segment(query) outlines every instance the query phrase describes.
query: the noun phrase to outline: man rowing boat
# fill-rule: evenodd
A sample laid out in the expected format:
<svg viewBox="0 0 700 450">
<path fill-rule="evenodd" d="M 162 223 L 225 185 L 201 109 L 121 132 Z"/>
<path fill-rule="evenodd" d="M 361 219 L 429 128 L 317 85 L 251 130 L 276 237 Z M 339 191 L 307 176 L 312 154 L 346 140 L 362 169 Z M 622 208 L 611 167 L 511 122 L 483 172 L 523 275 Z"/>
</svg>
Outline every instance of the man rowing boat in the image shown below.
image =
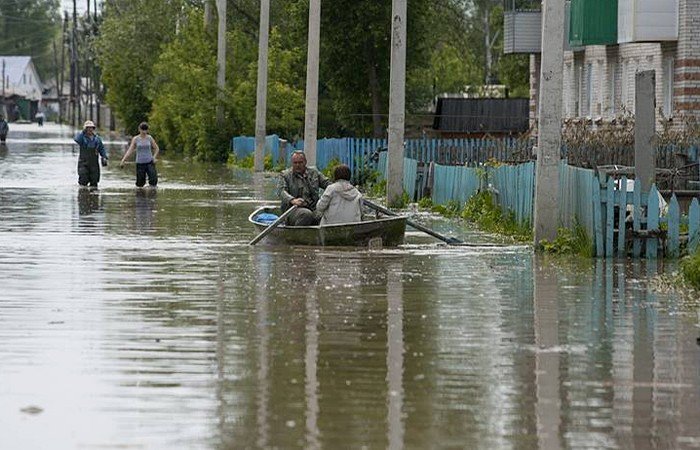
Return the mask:
<svg viewBox="0 0 700 450">
<path fill-rule="evenodd" d="M 281 206 L 283 213 L 293 205 L 298 206 L 287 219 L 287 224 L 291 226 L 305 226 L 318 224 L 318 219 L 314 212 L 320 196 L 319 190 L 324 189 L 330 185 L 329 179 L 316 169 L 308 166 L 305 154 L 300 151 L 296 151 L 291 155 L 292 167 L 282 172 L 278 181 L 277 194 L 281 202 Z"/>
</svg>

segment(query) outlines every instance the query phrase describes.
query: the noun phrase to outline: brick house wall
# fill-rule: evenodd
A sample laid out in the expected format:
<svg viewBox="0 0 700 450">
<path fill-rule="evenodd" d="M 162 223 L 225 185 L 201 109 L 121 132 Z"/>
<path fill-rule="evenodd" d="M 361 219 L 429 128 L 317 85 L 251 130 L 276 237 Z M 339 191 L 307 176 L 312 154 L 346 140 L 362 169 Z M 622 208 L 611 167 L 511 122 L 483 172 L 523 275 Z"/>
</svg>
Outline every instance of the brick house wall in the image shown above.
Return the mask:
<svg viewBox="0 0 700 450">
<path fill-rule="evenodd" d="M 633 113 L 635 105 L 635 74 L 639 71 L 652 70 L 656 71 L 656 98 L 657 112 L 660 107 L 666 117 L 675 114 L 690 114 L 700 119 L 700 0 L 680 0 L 679 11 L 679 41 L 654 43 L 631 43 L 603 46 L 587 46 L 577 51 L 564 51 L 563 84 L 563 116 L 567 118 L 584 117 L 610 119 L 626 110 Z M 530 57 L 530 75 L 531 123 L 537 116 L 537 105 L 539 81 L 540 54 Z"/>
</svg>

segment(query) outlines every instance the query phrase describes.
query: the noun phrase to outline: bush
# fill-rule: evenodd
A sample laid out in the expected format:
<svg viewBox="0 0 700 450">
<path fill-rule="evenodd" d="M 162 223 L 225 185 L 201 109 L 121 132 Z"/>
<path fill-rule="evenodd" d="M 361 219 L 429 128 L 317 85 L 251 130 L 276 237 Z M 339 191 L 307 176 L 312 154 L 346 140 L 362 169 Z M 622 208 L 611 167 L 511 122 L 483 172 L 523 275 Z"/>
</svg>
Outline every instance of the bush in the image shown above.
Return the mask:
<svg viewBox="0 0 700 450">
<path fill-rule="evenodd" d="M 539 250 L 546 253 L 557 254 L 574 254 L 589 257 L 593 257 L 593 247 L 592 242 L 585 229 L 581 225 L 576 224 L 573 230 L 566 228 L 559 228 L 556 239 L 551 242 L 544 240 L 539 244 Z"/>
<path fill-rule="evenodd" d="M 532 239 L 532 232 L 528 226 L 517 222 L 513 213 L 504 215 L 499 207 L 494 202 L 490 193 L 486 191 L 481 191 L 469 199 L 461 213 L 461 217 L 477 225 L 479 229 L 489 232 L 502 234 L 510 236 L 519 241 L 528 241 Z"/>
<path fill-rule="evenodd" d="M 700 249 L 692 255 L 685 257 L 681 262 L 681 271 L 685 279 L 696 289 L 700 289 Z"/>
</svg>

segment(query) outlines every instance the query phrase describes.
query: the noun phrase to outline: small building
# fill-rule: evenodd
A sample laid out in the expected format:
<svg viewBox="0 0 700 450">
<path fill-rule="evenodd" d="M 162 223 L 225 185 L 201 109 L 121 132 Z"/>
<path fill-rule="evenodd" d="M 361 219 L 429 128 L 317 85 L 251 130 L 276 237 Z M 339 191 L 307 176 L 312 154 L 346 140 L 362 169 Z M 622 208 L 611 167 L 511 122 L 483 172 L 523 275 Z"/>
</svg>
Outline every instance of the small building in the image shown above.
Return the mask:
<svg viewBox="0 0 700 450">
<path fill-rule="evenodd" d="M 4 75 L 2 82 L 2 86 L 4 98 L 3 99 L 8 116 L 12 120 L 32 120 L 39 109 L 39 105 L 42 99 L 42 84 L 38 73 L 30 56 L 0 56 L 0 69 Z"/>
<path fill-rule="evenodd" d="M 500 136 L 510 136 L 519 135 L 527 131 L 529 127 L 528 118 L 529 98 L 474 98 L 458 94 L 438 96 L 431 133 L 443 138 L 481 137 L 485 135 Z"/>
</svg>

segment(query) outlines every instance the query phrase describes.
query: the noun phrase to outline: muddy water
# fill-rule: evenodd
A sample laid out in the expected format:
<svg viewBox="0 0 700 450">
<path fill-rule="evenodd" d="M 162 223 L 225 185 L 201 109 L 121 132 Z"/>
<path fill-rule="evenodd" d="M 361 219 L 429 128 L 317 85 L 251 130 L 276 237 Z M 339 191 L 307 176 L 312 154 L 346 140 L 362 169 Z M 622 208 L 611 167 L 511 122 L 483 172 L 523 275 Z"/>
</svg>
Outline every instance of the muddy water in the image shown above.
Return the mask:
<svg viewBox="0 0 700 450">
<path fill-rule="evenodd" d="M 160 163 L 159 190 L 136 191 L 132 169 L 107 168 L 98 192 L 77 190 L 76 156 L 66 129 L 14 126 L 7 147 L 0 150 L 0 449 L 146 448 L 151 449 L 306 448 L 700 448 L 700 357 L 698 315 L 673 296 L 650 293 L 647 280 L 660 267 L 615 262 L 538 259 L 524 247 L 447 249 L 411 233 L 407 247 L 391 250 L 292 249 L 246 246 L 254 233 L 245 220 L 254 206 L 272 198 L 272 179 L 215 167 L 173 162 Z M 467 239 L 489 240 L 470 231 L 452 229 Z M 124 143 L 109 144 L 115 162 Z"/>
</svg>

